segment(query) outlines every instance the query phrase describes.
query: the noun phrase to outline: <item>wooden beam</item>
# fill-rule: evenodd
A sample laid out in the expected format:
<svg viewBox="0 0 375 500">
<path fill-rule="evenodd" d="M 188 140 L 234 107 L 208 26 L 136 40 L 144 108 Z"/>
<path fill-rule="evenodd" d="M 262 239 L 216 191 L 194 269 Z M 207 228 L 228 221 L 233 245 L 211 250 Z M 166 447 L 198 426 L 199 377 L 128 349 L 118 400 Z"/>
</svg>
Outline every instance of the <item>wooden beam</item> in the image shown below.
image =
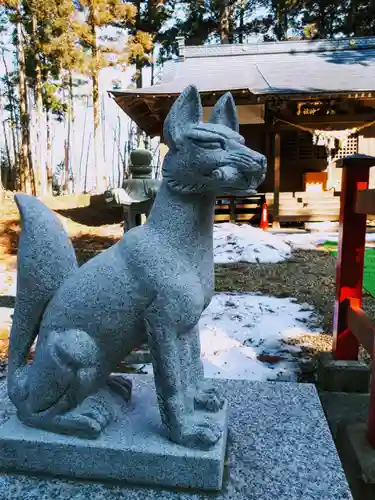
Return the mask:
<svg viewBox="0 0 375 500">
<path fill-rule="evenodd" d="M 284 92 L 276 94 L 270 94 L 270 93 L 259 96 L 263 99 L 269 101 L 277 101 L 281 99 L 286 100 L 294 101 L 303 99 L 304 100 L 330 99 L 345 98 L 349 100 L 360 100 L 373 98 L 375 95 L 375 91 L 359 92 L 353 92 L 344 91 L 340 92 L 319 92 L 315 93 L 297 92 L 287 93 L 289 92 Z"/>
<path fill-rule="evenodd" d="M 358 192 L 357 197 L 355 208 L 356 213 L 361 214 L 366 214 L 364 215 L 370 214 L 375 215 L 375 189 L 368 190 L 362 190 Z"/>
<path fill-rule="evenodd" d="M 364 311 L 359 307 L 352 305 L 348 307 L 347 318 L 347 324 L 350 331 L 354 334 L 358 341 L 366 350 L 372 358 L 374 353 L 374 348 L 375 328 L 372 322 Z"/>
<path fill-rule="evenodd" d="M 374 366 L 375 353 L 374 348 L 375 326 L 367 315 L 357 304 L 349 303 L 347 313 L 347 318 L 348 330 L 355 336 L 357 340 L 366 350 L 372 359 L 372 373 L 374 373 L 375 365 Z M 375 448 L 375 385 L 373 377 L 372 379 L 370 393 L 369 412 L 367 433 L 367 437 L 372 447 Z"/>
<path fill-rule="evenodd" d="M 375 114 L 365 114 L 361 115 L 352 113 L 347 115 L 341 114 L 343 115 L 308 115 L 300 116 L 289 113 L 284 111 L 283 113 L 277 114 L 274 115 L 276 119 L 285 120 L 294 124 L 303 126 L 316 125 L 344 124 L 349 123 L 360 125 L 371 122 L 375 120 Z"/>
<path fill-rule="evenodd" d="M 273 154 L 274 162 L 274 189 L 273 212 L 273 228 L 276 229 L 280 228 L 279 208 L 280 206 L 280 169 L 281 143 L 280 132 L 281 131 L 277 130 L 274 136 L 274 156 Z"/>
</svg>

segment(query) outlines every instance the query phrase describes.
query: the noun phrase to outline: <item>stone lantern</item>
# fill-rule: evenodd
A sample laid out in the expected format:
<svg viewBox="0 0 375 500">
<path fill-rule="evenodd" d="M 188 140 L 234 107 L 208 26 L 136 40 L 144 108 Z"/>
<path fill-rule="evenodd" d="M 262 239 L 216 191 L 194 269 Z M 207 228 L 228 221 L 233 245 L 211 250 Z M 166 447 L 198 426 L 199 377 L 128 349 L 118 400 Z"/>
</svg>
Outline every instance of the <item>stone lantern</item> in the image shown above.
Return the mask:
<svg viewBox="0 0 375 500">
<path fill-rule="evenodd" d="M 142 223 L 142 215 L 148 216 L 157 192 L 162 182 L 152 178 L 152 155 L 149 151 L 142 149 L 138 149 L 131 152 L 129 169 L 131 175 L 129 179 L 125 179 L 123 183 L 123 187 L 119 189 L 114 189 L 105 193 L 106 202 L 124 206 L 124 232 Z"/>
</svg>

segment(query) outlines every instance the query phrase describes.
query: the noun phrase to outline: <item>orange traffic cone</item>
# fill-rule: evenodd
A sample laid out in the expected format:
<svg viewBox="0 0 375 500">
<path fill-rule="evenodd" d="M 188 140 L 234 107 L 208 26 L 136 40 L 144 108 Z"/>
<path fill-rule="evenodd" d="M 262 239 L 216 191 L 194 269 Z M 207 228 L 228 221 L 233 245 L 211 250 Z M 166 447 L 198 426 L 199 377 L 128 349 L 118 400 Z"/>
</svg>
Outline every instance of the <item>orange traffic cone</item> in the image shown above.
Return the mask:
<svg viewBox="0 0 375 500">
<path fill-rule="evenodd" d="M 267 230 L 269 225 L 268 218 L 268 209 L 266 201 L 264 201 L 262 205 L 261 216 L 260 226 L 259 227 L 264 230 Z"/>
</svg>

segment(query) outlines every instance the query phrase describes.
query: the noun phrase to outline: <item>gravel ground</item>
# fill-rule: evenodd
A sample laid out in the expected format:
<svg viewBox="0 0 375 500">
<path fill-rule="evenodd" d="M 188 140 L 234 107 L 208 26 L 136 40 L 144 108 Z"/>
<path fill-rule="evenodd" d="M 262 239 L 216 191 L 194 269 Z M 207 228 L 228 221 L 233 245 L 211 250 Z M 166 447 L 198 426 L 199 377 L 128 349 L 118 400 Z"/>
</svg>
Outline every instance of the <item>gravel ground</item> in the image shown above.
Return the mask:
<svg viewBox="0 0 375 500">
<path fill-rule="evenodd" d="M 291 297 L 301 304 L 308 304 L 314 307 L 315 313 L 308 327 L 321 331 L 320 335 L 305 336 L 301 341 L 306 344 L 303 355 L 310 357 L 322 351 L 330 351 L 332 344 L 332 324 L 335 295 L 335 272 L 336 258 L 324 249 L 315 250 L 298 250 L 294 252 L 291 259 L 277 264 L 251 264 L 245 263 L 216 266 L 216 291 L 223 291 L 260 293 L 278 297 Z M 364 295 L 363 308 L 375 322 L 375 299 L 369 295 Z M 361 350 L 361 357 L 368 359 L 367 354 Z"/>
</svg>

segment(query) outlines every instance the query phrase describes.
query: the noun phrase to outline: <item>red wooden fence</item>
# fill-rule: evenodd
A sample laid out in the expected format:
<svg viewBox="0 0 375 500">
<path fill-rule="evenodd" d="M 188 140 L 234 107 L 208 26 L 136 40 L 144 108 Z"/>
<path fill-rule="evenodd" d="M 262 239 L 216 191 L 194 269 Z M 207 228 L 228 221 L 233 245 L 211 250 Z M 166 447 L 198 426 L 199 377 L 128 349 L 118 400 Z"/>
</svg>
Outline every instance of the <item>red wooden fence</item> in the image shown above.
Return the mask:
<svg viewBox="0 0 375 500">
<path fill-rule="evenodd" d="M 338 360 L 357 360 L 360 343 L 369 352 L 373 361 L 373 371 L 375 375 L 375 327 L 361 308 L 366 230 L 367 214 L 375 215 L 375 190 L 368 190 L 370 170 L 375 164 L 375 157 L 357 154 L 338 160 L 335 166 L 343 169 L 342 175 L 338 256 L 336 274 L 336 296 L 333 331 L 334 336 L 333 347 L 334 358 Z M 371 445 L 375 448 L 375 379 L 371 386 L 371 392 L 368 429 L 368 438 Z"/>
</svg>

